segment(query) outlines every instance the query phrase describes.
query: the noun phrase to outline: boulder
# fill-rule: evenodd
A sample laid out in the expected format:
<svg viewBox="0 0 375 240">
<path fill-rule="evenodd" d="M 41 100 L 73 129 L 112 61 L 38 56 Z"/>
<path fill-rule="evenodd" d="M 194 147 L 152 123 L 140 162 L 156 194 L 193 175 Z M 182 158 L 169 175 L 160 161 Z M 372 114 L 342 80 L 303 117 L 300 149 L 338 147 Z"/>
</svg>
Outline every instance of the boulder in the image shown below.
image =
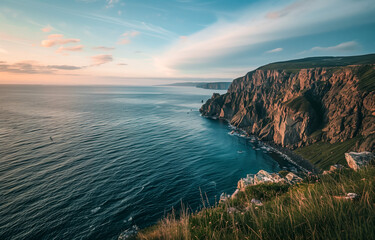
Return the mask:
<svg viewBox="0 0 375 240">
<path fill-rule="evenodd" d="M 285 177 L 285 178 L 290 184 L 294 184 L 302 181 L 302 178 L 301 178 L 295 174 L 291 172 L 289 172 Z"/>
<path fill-rule="evenodd" d="M 373 160 L 375 158 L 375 154 L 370 152 L 358 152 L 360 153 L 354 152 L 348 152 L 350 153 L 345 153 L 345 156 L 348 166 L 356 171 L 362 167 L 368 165 L 372 159 Z"/>
</svg>

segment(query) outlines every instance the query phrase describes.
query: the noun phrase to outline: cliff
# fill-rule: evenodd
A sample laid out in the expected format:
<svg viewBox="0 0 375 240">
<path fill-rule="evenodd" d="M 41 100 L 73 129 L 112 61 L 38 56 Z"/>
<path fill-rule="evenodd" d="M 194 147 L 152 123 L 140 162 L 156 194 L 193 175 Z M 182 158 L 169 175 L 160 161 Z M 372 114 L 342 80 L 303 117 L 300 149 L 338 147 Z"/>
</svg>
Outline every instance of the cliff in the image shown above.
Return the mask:
<svg viewBox="0 0 375 240">
<path fill-rule="evenodd" d="M 352 150 L 363 151 L 375 151 L 375 54 L 361 56 L 349 57 L 330 57 L 310 58 L 269 64 L 248 73 L 244 76 L 234 80 L 225 95 L 215 94 L 199 109 L 203 116 L 220 118 L 228 120 L 232 125 L 243 129 L 250 134 L 257 135 L 262 141 L 271 141 L 282 146 L 293 149 L 299 147 L 322 141 L 331 143 L 342 142 L 350 139 L 357 138 Z"/>
</svg>

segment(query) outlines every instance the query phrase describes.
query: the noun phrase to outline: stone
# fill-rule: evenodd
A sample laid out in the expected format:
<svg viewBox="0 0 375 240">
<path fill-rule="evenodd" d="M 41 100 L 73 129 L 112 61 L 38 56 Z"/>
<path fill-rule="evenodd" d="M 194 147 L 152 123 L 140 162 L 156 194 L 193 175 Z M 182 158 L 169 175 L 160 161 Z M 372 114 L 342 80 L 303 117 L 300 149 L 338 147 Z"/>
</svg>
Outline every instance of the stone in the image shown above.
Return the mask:
<svg viewBox="0 0 375 240">
<path fill-rule="evenodd" d="M 340 170 L 344 168 L 344 166 L 340 164 L 335 164 L 331 166 L 330 165 L 330 170 L 328 171 L 333 172 L 337 170 Z"/>
<path fill-rule="evenodd" d="M 344 168 L 344 166 L 340 164 L 335 164 L 329 167 L 331 168 L 328 170 L 323 171 L 323 175 L 326 175 L 334 172 L 338 170 L 340 170 Z"/>
<path fill-rule="evenodd" d="M 262 206 L 263 204 L 261 201 L 254 198 L 252 198 L 251 201 L 251 203 L 257 205 L 258 206 Z"/>
<path fill-rule="evenodd" d="M 345 153 L 345 157 L 348 165 L 349 167 L 356 171 L 361 168 L 369 164 L 371 160 L 372 160 L 375 158 L 375 154 L 370 152 L 366 152 L 366 151 L 364 152 L 359 152 L 361 153 L 353 152 Z"/>
<path fill-rule="evenodd" d="M 358 194 L 354 193 L 348 193 L 344 196 L 335 196 L 333 197 L 337 199 L 348 200 L 355 200 L 359 199 L 360 196 Z"/>
<path fill-rule="evenodd" d="M 303 179 L 301 178 L 295 174 L 291 172 L 289 172 L 285 177 L 285 178 L 290 184 L 294 184 L 297 183 L 302 182 Z"/>
</svg>

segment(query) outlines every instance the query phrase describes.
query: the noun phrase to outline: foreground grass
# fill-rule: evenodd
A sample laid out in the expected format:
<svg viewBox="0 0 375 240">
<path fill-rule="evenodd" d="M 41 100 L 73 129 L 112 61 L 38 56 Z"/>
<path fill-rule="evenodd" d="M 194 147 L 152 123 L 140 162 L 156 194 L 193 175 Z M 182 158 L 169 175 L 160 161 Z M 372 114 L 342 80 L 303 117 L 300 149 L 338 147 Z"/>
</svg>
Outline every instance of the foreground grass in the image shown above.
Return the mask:
<svg viewBox="0 0 375 240">
<path fill-rule="evenodd" d="M 236 199 L 227 201 L 214 207 L 204 209 L 197 213 L 189 215 L 185 211 L 178 220 L 173 213 L 152 227 L 141 231 L 137 236 L 138 239 L 375 239 L 375 166 L 369 166 L 368 168 L 355 172 L 348 169 L 329 175 L 320 176 L 319 180 L 312 180 L 293 186 L 274 184 L 264 184 L 248 187 L 245 192 L 241 192 Z M 342 196 L 350 192 L 358 193 L 360 197 L 356 200 L 348 200 L 340 199 L 334 196 Z M 262 207 L 251 204 L 252 197 L 263 201 Z"/>
<path fill-rule="evenodd" d="M 299 154 L 305 159 L 309 161 L 314 165 L 323 170 L 328 170 L 331 165 L 338 163 L 344 165 L 346 164 L 345 153 L 350 151 L 351 148 L 355 145 L 356 141 L 358 141 L 360 137 L 357 137 L 350 139 L 343 142 L 339 142 L 332 144 L 325 142 L 318 142 L 308 146 L 299 148 L 295 150 L 295 153 Z"/>
</svg>

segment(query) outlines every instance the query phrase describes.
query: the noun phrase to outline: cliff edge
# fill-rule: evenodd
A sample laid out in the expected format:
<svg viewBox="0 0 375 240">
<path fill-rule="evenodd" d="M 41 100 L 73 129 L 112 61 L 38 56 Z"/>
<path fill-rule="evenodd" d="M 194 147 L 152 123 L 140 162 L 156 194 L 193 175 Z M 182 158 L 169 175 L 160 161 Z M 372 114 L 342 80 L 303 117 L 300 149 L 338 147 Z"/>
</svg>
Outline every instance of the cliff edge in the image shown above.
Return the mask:
<svg viewBox="0 0 375 240">
<path fill-rule="evenodd" d="M 259 137 L 262 141 L 271 141 L 284 147 L 295 148 L 309 145 L 319 141 L 332 143 L 341 142 L 351 139 L 356 138 L 353 150 L 360 151 L 375 151 L 375 54 L 361 56 L 347 57 L 323 57 L 309 58 L 269 64 L 248 73 L 244 76 L 233 80 L 226 94 L 221 95 L 215 94 L 201 107 L 200 111 L 203 116 L 220 118 L 228 120 L 231 124 Z"/>
</svg>

